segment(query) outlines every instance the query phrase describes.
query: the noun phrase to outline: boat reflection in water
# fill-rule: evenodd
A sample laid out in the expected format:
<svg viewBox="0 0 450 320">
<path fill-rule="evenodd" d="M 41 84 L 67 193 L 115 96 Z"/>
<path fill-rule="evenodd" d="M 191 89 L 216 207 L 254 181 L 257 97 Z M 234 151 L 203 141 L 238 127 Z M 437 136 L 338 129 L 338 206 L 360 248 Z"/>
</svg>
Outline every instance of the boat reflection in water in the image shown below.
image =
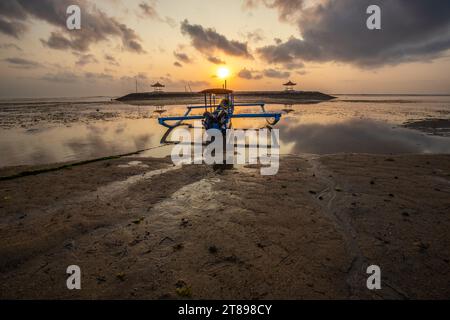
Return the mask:
<svg viewBox="0 0 450 320">
<path fill-rule="evenodd" d="M 293 106 L 292 104 L 285 104 L 283 109 L 281 110 L 286 114 L 288 114 L 294 111 Z"/>
<path fill-rule="evenodd" d="M 158 105 L 160 106 L 156 106 L 154 112 L 153 110 L 152 117 L 155 118 L 159 118 L 163 113 L 167 112 L 167 111 L 163 105 Z"/>
</svg>

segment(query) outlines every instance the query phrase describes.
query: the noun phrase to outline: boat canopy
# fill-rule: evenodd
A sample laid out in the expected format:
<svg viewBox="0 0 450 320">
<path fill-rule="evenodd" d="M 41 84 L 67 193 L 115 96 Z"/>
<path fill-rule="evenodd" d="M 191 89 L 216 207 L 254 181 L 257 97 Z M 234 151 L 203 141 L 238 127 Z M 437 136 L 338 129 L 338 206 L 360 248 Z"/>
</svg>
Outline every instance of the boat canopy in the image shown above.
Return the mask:
<svg viewBox="0 0 450 320">
<path fill-rule="evenodd" d="M 230 94 L 234 92 L 231 90 L 220 88 L 213 88 L 211 89 L 206 89 L 202 91 L 200 91 L 200 93 L 205 94 Z"/>
</svg>

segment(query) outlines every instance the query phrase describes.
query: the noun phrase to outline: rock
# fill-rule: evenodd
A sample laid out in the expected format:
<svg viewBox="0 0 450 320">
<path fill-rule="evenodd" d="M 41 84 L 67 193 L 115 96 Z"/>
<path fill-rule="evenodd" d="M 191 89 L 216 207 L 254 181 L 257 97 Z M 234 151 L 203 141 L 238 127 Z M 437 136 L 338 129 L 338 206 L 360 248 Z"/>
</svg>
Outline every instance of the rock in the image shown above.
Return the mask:
<svg viewBox="0 0 450 320">
<path fill-rule="evenodd" d="M 178 251 L 182 249 L 183 249 L 184 245 L 183 247 L 183 244 L 179 243 L 180 244 L 177 244 L 172 247 L 173 249 L 173 251 Z"/>
<path fill-rule="evenodd" d="M 182 218 L 180 225 L 182 227 L 187 227 L 189 223 L 189 221 L 187 219 L 183 218 Z"/>
<path fill-rule="evenodd" d="M 139 217 L 141 218 L 132 221 L 133 224 L 140 224 L 144 219 L 144 217 Z"/>
<path fill-rule="evenodd" d="M 103 283 L 101 282 L 106 282 L 106 278 L 104 276 L 100 276 L 96 278 L 98 284 Z"/>
<path fill-rule="evenodd" d="M 125 279 L 125 274 L 122 272 L 118 272 L 120 273 L 116 274 L 116 278 L 120 280 L 120 281 L 124 281 Z"/>
<path fill-rule="evenodd" d="M 182 280 L 179 280 L 175 285 L 176 289 L 175 290 L 178 296 L 182 297 L 186 297 L 188 298 L 192 296 L 192 291 L 190 287 Z"/>
<path fill-rule="evenodd" d="M 420 251 L 425 251 L 429 248 L 429 244 L 425 243 L 421 241 L 418 241 L 414 242 L 414 245 L 419 248 Z"/>
<path fill-rule="evenodd" d="M 215 245 L 211 245 L 213 246 L 209 246 L 208 251 L 212 254 L 213 254 L 217 253 L 218 249 Z M 260 245 L 259 243 L 258 245 Z"/>
</svg>

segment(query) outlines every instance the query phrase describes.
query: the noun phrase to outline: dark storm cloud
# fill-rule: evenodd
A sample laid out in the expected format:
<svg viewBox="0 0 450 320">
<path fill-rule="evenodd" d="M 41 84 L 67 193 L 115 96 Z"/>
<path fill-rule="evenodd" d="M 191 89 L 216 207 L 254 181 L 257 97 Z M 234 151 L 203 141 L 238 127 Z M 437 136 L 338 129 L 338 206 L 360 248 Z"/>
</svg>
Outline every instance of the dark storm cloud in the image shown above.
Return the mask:
<svg viewBox="0 0 450 320">
<path fill-rule="evenodd" d="M 93 6 L 89 6 L 87 0 L 47 0 L 43 1 L 27 0 L 2 0 L 0 3 L 0 31 L 10 36 L 19 37 L 25 32 L 25 25 L 23 23 L 32 18 L 44 21 L 56 27 L 60 28 L 61 32 L 53 32 L 48 40 L 41 40 L 43 44 L 51 48 L 65 50 L 70 49 L 80 51 L 87 51 L 90 45 L 97 42 L 107 40 L 111 37 L 116 37 L 120 38 L 124 49 L 132 52 L 141 53 L 145 52 L 140 43 L 140 39 L 133 29 L 119 22 L 114 18 L 107 15 L 104 12 Z M 79 5 L 82 10 L 82 29 L 74 32 L 69 32 L 66 28 L 66 13 L 67 7 L 74 4 Z M 9 29 L 1 23 L 5 21 L 9 21 Z"/>
<path fill-rule="evenodd" d="M 24 33 L 27 29 L 26 25 L 20 22 L 16 21 L 9 21 L 4 19 L 0 17 L 0 32 L 1 32 L 7 35 L 15 38 L 18 39 L 20 35 Z"/>
<path fill-rule="evenodd" d="M 4 61 L 8 63 L 12 66 L 18 68 L 28 69 L 32 68 L 36 68 L 41 66 L 42 65 L 34 61 L 21 58 L 7 58 L 2 61 Z"/>
<path fill-rule="evenodd" d="M 246 43 L 233 40 L 229 40 L 223 35 L 218 33 L 213 29 L 209 28 L 205 28 L 201 25 L 189 24 L 188 20 L 184 20 L 181 24 L 181 30 L 182 34 L 187 35 L 191 38 L 192 44 L 197 50 L 206 54 L 211 52 L 213 50 L 218 50 L 230 55 L 248 58 L 252 58 Z"/>
<path fill-rule="evenodd" d="M 210 62 L 214 64 L 220 65 L 221 64 L 225 64 L 227 63 L 219 58 L 213 56 L 209 56 L 208 55 L 207 60 Z"/>
<path fill-rule="evenodd" d="M 0 16 L 6 16 L 10 18 L 22 20 L 25 20 L 27 16 L 26 12 L 22 6 L 18 1 L 10 0 L 4 0 L 0 1 Z"/>
<path fill-rule="evenodd" d="M 432 0 L 398 0 L 394 1 L 376 0 L 327 0 L 308 8 L 301 8 L 301 1 L 278 0 L 272 3 L 272 7 L 277 8 L 281 19 L 287 17 L 284 10 L 295 2 L 300 5 L 301 14 L 297 17 L 297 23 L 303 39 L 292 37 L 284 43 L 262 47 L 257 50 L 261 58 L 267 62 L 284 64 L 299 61 L 331 61 L 344 62 L 364 67 L 375 67 L 388 64 L 395 64 L 411 61 L 421 61 L 438 57 L 450 48 L 450 1 Z M 375 3 L 381 7 L 382 30 L 368 30 L 366 26 L 366 20 L 368 16 L 366 12 L 367 7 Z"/>
<path fill-rule="evenodd" d="M 180 61 L 188 64 L 192 62 L 192 60 L 188 55 L 184 53 L 175 52 L 173 53 L 176 59 L 180 60 Z"/>
</svg>

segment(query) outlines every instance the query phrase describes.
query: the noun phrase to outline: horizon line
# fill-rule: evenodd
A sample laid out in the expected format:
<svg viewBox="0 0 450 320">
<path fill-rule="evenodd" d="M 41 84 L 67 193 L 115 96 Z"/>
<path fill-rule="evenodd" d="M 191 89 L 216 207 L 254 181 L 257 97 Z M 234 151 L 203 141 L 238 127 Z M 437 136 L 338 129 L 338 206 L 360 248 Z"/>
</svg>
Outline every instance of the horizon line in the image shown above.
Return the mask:
<svg viewBox="0 0 450 320">
<path fill-rule="evenodd" d="M 450 93 L 326 93 L 332 95 L 336 95 L 340 96 L 344 95 L 355 96 L 450 96 Z M 25 99 L 58 99 L 93 98 L 107 98 L 114 99 L 122 96 L 110 95 L 91 95 L 85 96 L 81 95 L 79 96 L 39 96 L 30 97 L 32 96 L 22 97 L 0 97 L 0 101 L 14 100 Z M 270 92 L 271 90 L 247 90 L 237 91 L 237 90 L 233 92 Z M 184 91 L 165 91 L 168 93 L 185 93 Z M 136 92 L 132 92 L 127 94 L 132 94 L 136 93 Z M 312 92 L 321 92 L 319 91 L 309 91 Z M 148 93 L 146 92 L 137 92 L 139 93 Z M 272 90 L 274 91 L 281 91 L 279 90 Z M 194 91 L 193 93 L 199 93 Z M 297 91 L 302 91 L 301 89 Z M 187 93 L 191 92 L 186 92 Z"/>
</svg>

